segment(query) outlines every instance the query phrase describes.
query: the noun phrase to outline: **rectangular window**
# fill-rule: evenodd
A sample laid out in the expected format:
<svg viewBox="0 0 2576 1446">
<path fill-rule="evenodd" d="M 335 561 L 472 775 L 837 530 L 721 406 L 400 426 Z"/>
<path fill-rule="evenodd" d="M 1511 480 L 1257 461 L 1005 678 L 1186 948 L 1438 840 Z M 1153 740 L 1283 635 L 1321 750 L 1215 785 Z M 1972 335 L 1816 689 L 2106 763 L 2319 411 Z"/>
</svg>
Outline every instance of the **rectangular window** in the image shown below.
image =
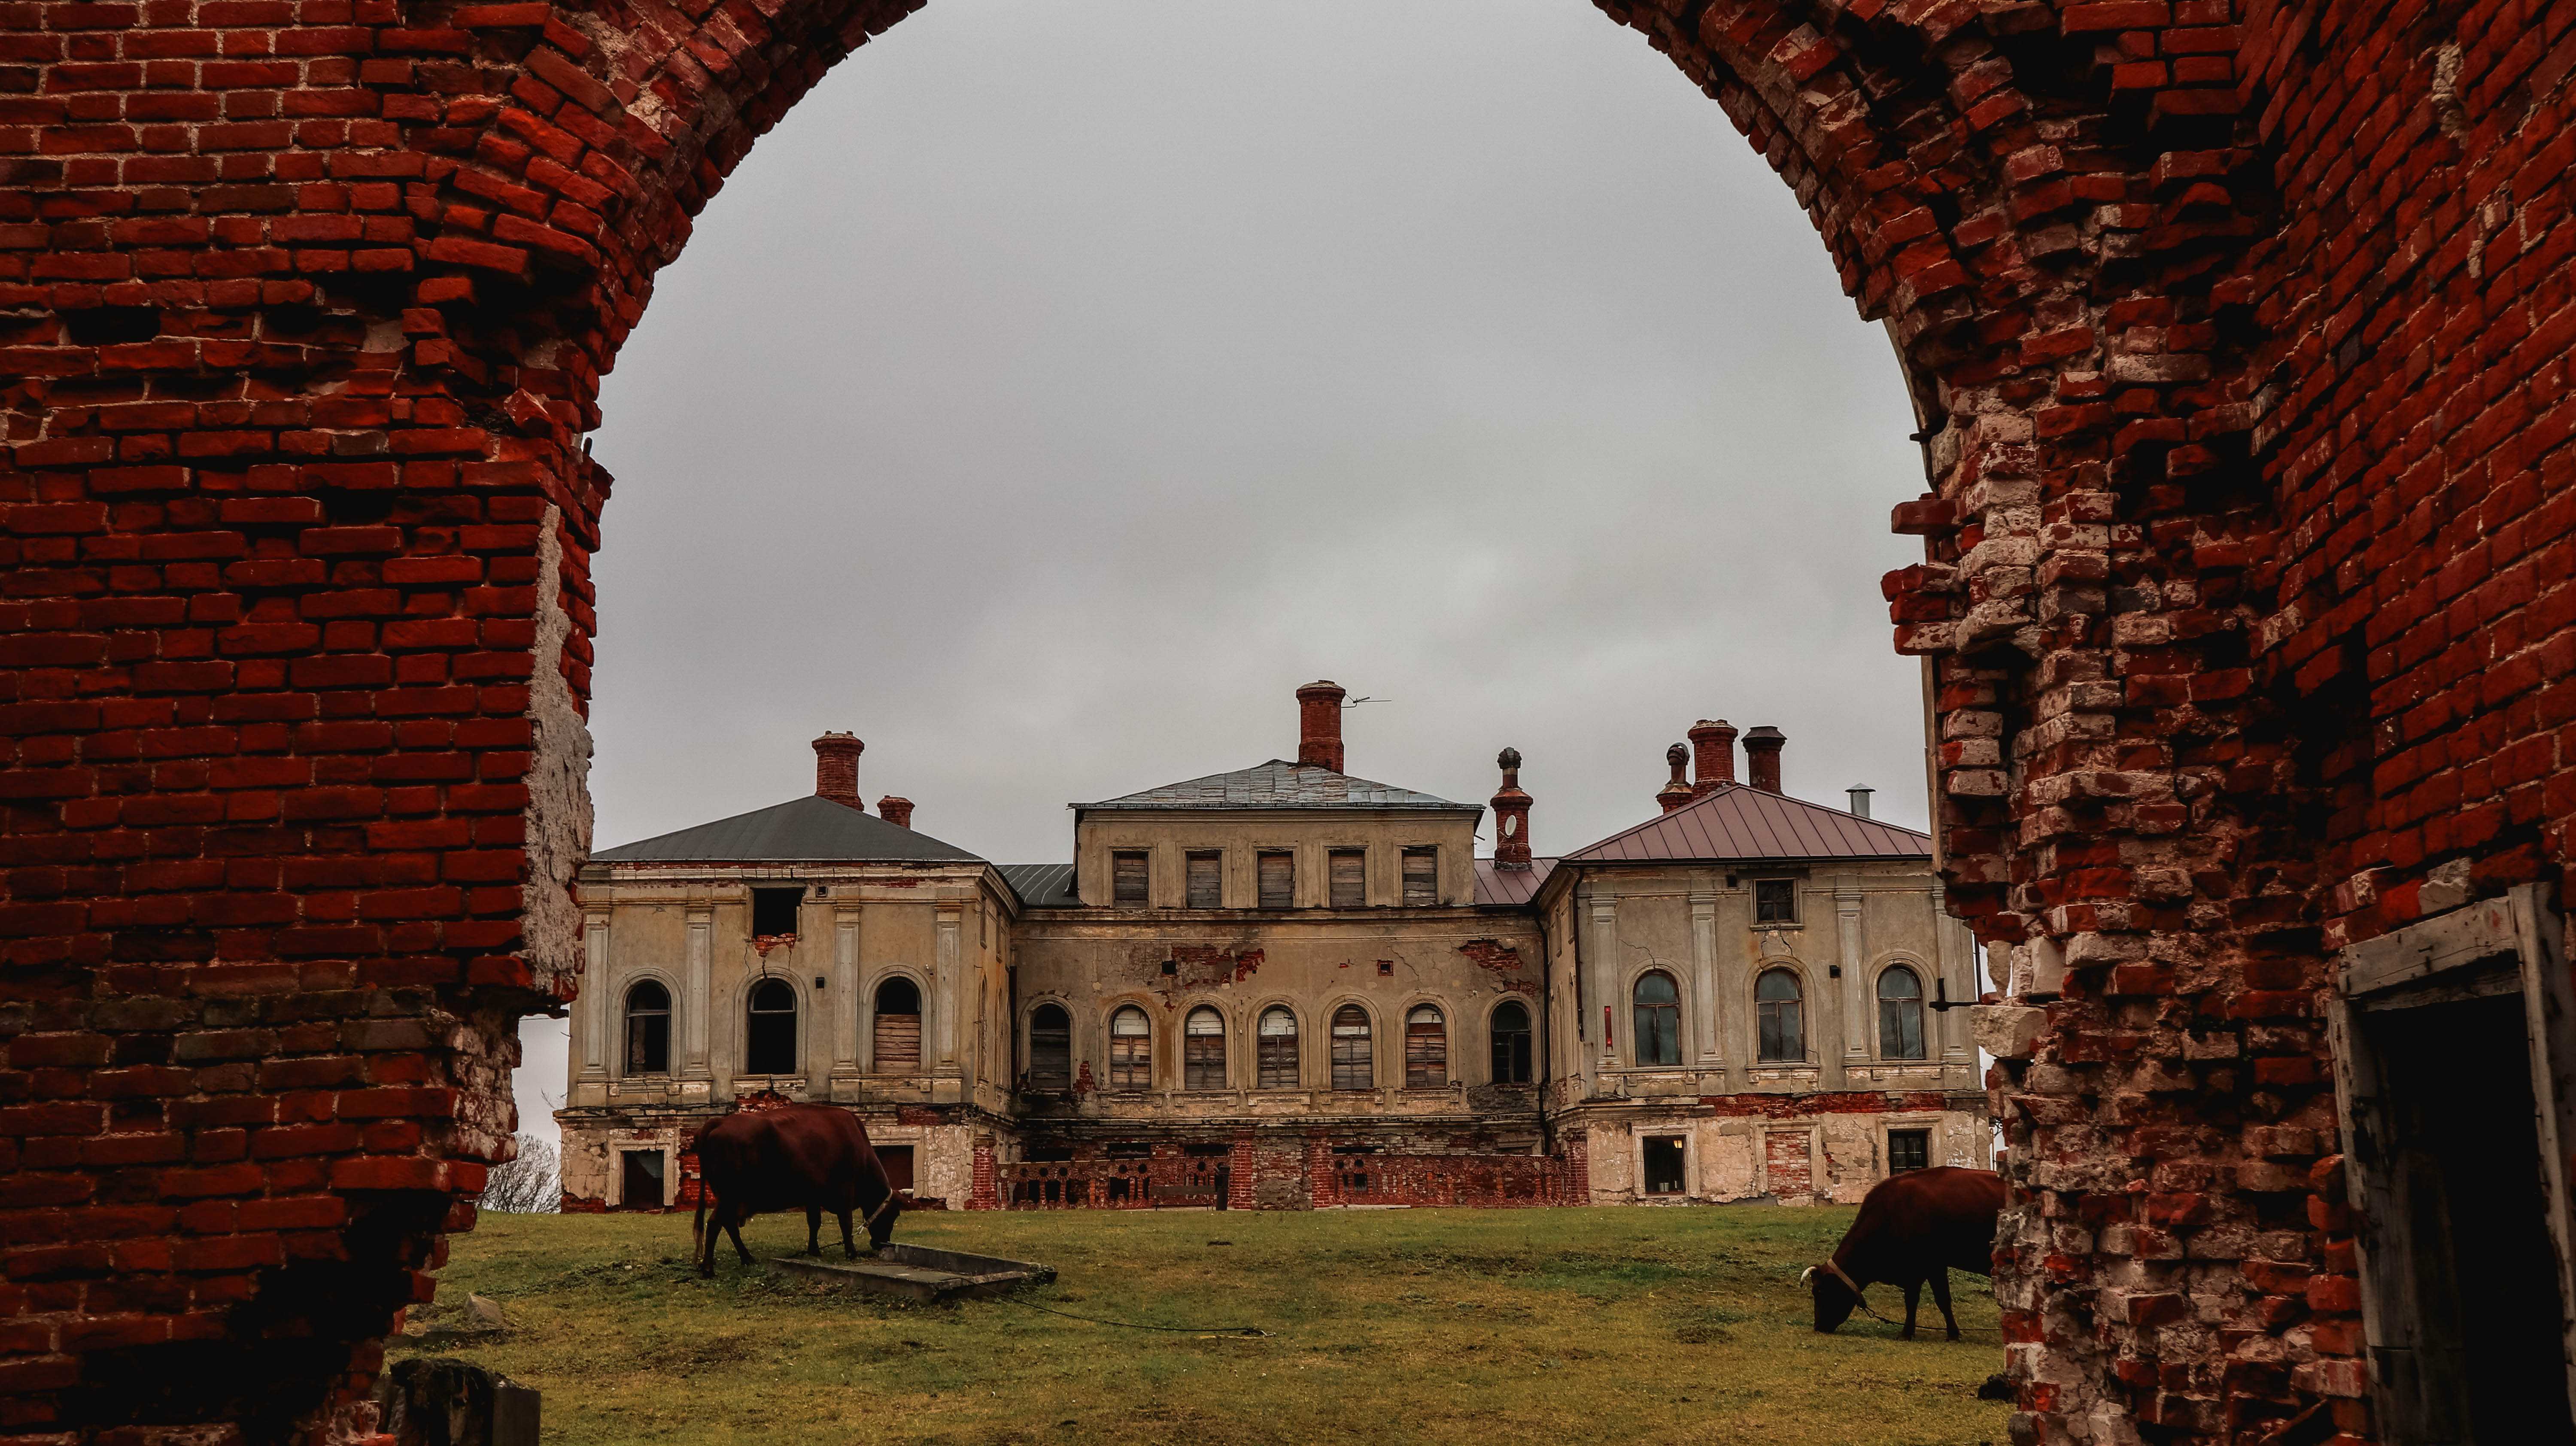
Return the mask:
<svg viewBox="0 0 2576 1446">
<path fill-rule="evenodd" d="M 1644 1193 L 1651 1195 L 1682 1194 L 1685 1188 L 1685 1144 L 1681 1137 L 1649 1137 L 1642 1141 L 1642 1153 Z"/>
<path fill-rule="evenodd" d="M 1406 848 L 1402 856 L 1402 901 L 1407 906 L 1422 907 L 1435 906 L 1440 902 L 1438 885 L 1436 848 Z"/>
<path fill-rule="evenodd" d="M 1285 851 L 1263 851 L 1258 856 L 1258 906 L 1265 909 L 1284 909 L 1293 907 L 1295 875 L 1293 852 Z"/>
<path fill-rule="evenodd" d="M 1186 856 L 1187 907 L 1194 909 L 1214 909 L 1222 907 L 1222 854 L 1214 851 L 1193 851 Z"/>
<path fill-rule="evenodd" d="M 660 1149 L 621 1151 L 621 1190 L 623 1208 L 660 1210 L 665 1204 L 665 1154 Z"/>
<path fill-rule="evenodd" d="M 1797 881 L 1792 879 L 1763 879 L 1755 881 L 1755 918 L 1757 923 L 1797 923 L 1796 902 Z"/>
<path fill-rule="evenodd" d="M 1330 907 L 1337 909 L 1357 909 L 1365 906 L 1365 852 L 1358 850 L 1333 850 L 1329 856 Z"/>
<path fill-rule="evenodd" d="M 1121 851 L 1112 854 L 1113 900 L 1114 904 L 1143 906 L 1149 902 L 1148 881 L 1148 855 L 1141 851 Z"/>
<path fill-rule="evenodd" d="M 758 937 L 792 936 L 798 932 L 798 914 L 805 892 L 802 887 L 757 887 L 752 890 L 752 933 Z"/>
<path fill-rule="evenodd" d="M 1889 1171 L 1893 1173 L 1925 1169 L 1930 1165 L 1929 1129 L 1890 1130 L 1888 1137 Z"/>
</svg>

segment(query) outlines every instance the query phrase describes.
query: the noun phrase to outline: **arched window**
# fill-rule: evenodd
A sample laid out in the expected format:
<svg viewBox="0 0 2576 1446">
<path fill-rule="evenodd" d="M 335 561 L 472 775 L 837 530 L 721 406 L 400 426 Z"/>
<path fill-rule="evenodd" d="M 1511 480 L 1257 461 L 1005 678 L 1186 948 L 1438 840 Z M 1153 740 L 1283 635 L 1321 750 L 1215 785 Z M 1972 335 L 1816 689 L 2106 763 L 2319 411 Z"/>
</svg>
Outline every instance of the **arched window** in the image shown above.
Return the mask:
<svg viewBox="0 0 2576 1446">
<path fill-rule="evenodd" d="M 1433 1005 L 1418 1005 L 1408 1013 L 1406 1024 L 1406 1089 L 1440 1089 L 1448 1084 L 1445 1019 L 1441 1010 Z"/>
<path fill-rule="evenodd" d="M 1213 1007 L 1201 1006 L 1191 1011 L 1184 1024 L 1184 1087 L 1193 1090 L 1221 1090 L 1227 1087 L 1226 1041 L 1222 1015 Z"/>
<path fill-rule="evenodd" d="M 1882 1058 L 1916 1060 L 1927 1058 L 1920 977 L 1910 968 L 1897 965 L 1882 972 L 1877 983 L 1880 1052 Z"/>
<path fill-rule="evenodd" d="M 1634 986 L 1633 1007 L 1635 1064 L 1649 1066 L 1677 1066 L 1681 1061 L 1678 987 L 1671 975 L 1656 971 L 1643 974 Z"/>
<path fill-rule="evenodd" d="M 1527 1084 L 1533 1080 L 1532 1032 L 1528 1010 L 1518 1002 L 1506 1002 L 1496 1009 L 1491 1018 L 1492 1083 L 1501 1084 Z"/>
<path fill-rule="evenodd" d="M 1033 1010 L 1030 1020 L 1030 1089 L 1038 1091 L 1062 1092 L 1071 1089 L 1073 1081 L 1069 1014 L 1060 1006 L 1048 1002 Z"/>
<path fill-rule="evenodd" d="M 756 983 L 747 1000 L 744 1066 L 746 1073 L 756 1075 L 782 1075 L 796 1072 L 797 1042 L 797 1001 L 794 988 L 783 980 L 771 978 Z"/>
<path fill-rule="evenodd" d="M 626 1000 L 626 1045 L 624 1073 L 632 1075 L 668 1073 L 669 1065 L 670 996 L 663 985 L 647 979 L 632 986 Z"/>
<path fill-rule="evenodd" d="M 1370 1018 L 1365 1009 L 1355 1003 L 1342 1006 L 1334 1015 L 1331 1026 L 1331 1087 L 1336 1090 L 1365 1090 L 1373 1087 L 1372 1031 Z"/>
<path fill-rule="evenodd" d="M 873 1028 L 873 1070 L 878 1073 L 918 1074 L 921 1061 L 921 999 L 918 987 L 910 980 L 897 975 L 883 980 L 875 994 Z"/>
<path fill-rule="evenodd" d="M 1258 1026 L 1258 1087 L 1262 1089 L 1294 1089 L 1300 1086 L 1299 1031 L 1295 1012 L 1283 1005 L 1274 1005 L 1262 1013 Z"/>
<path fill-rule="evenodd" d="M 1142 1009 L 1126 1005 L 1112 1016 L 1110 1032 L 1109 1089 L 1117 1091 L 1143 1091 L 1151 1088 L 1151 1039 L 1149 1022 Z"/>
<path fill-rule="evenodd" d="M 1806 1057 L 1803 1023 L 1803 989 L 1797 974 L 1783 968 L 1765 971 L 1757 981 L 1758 1057 L 1760 1061 L 1803 1063 Z"/>
</svg>

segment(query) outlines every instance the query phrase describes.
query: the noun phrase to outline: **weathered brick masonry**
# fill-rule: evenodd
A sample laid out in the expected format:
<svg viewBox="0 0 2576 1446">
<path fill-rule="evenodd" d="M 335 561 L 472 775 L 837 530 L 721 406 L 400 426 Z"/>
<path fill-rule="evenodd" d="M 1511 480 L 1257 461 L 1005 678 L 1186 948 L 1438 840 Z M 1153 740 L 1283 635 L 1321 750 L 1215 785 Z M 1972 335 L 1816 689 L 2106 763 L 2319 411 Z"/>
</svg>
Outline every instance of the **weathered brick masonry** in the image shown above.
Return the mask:
<svg viewBox="0 0 2576 1446">
<path fill-rule="evenodd" d="M 373 1347 L 509 1135 L 513 1020 L 572 994 L 578 962 L 564 882 L 584 847 L 589 563 L 609 479 L 584 454 L 599 378 L 729 167 L 825 70 L 909 7 L 835 0 L 458 5 L 422 0 L 22 0 L 0 5 L 0 356 L 8 451 L 0 1011 L 0 1433 L 71 1439 L 275 1439 L 318 1426 L 374 1369 Z M 1713 95 L 1797 192 L 1865 315 L 1889 321 L 1918 401 L 1932 492 L 1896 512 L 1928 556 L 1887 581 L 1901 649 L 1934 658 L 1949 901 L 2014 955 L 2013 1001 L 1989 1017 L 2015 1186 L 2000 1281 L 2025 1440 L 2250 1440 L 2289 1417 L 2369 1438 L 2317 1011 L 2330 948 L 2521 880 L 2566 886 L 2576 782 L 2576 544 L 2567 190 L 2576 3 L 1604 1 Z"/>
</svg>

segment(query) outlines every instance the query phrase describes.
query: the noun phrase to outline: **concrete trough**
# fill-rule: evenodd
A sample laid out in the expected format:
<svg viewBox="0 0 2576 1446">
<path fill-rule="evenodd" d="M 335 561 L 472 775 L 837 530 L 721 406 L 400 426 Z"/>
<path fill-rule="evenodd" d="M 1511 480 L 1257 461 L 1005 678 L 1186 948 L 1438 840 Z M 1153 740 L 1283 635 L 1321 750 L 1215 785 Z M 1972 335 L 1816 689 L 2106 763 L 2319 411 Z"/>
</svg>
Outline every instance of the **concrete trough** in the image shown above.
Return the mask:
<svg viewBox="0 0 2576 1446">
<path fill-rule="evenodd" d="M 1054 1269 L 1040 1264 L 892 1243 L 874 1254 L 854 1260 L 805 1257 L 776 1257 L 766 1264 L 800 1276 L 923 1302 L 989 1297 L 1026 1286 L 1050 1283 L 1057 1277 Z"/>
</svg>

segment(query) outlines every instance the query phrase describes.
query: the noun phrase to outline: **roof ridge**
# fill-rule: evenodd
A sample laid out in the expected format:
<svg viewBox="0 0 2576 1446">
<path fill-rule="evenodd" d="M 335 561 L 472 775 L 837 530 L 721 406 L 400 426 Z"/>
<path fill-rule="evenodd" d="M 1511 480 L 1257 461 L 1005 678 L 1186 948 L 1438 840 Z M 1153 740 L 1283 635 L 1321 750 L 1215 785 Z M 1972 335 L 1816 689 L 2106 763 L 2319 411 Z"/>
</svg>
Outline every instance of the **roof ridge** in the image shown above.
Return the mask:
<svg viewBox="0 0 2576 1446">
<path fill-rule="evenodd" d="M 1870 818 L 1788 794 L 1755 787 L 1739 781 L 1728 780 L 1716 783 L 1708 792 L 1667 813 L 1660 814 L 1560 856 L 1564 861 L 1580 861 L 1624 840 L 1675 822 L 1717 801 L 1750 794 L 1788 806 L 1917 839 L 1928 845 L 1933 841 L 1929 833 L 1892 822 Z M 1778 857 L 1803 856 L 1786 852 Z"/>
</svg>

